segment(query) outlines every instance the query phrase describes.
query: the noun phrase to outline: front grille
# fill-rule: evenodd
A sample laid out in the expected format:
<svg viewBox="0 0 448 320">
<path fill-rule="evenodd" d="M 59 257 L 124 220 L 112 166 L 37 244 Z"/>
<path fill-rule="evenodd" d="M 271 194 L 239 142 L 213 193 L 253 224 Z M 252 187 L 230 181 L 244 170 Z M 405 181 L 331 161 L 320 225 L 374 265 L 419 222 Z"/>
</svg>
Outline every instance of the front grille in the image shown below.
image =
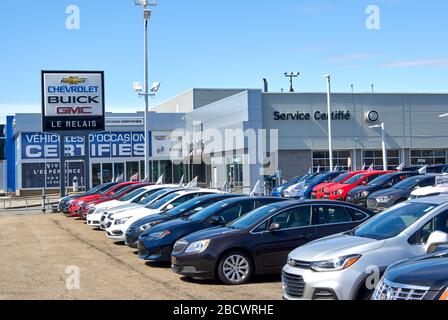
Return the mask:
<svg viewBox="0 0 448 320">
<path fill-rule="evenodd" d="M 413 286 L 401 284 L 393 283 L 386 280 L 382 280 L 377 287 L 373 295 L 372 299 L 375 300 L 422 300 L 430 288 L 426 287 Z"/>
<path fill-rule="evenodd" d="M 188 242 L 186 241 L 177 241 L 174 246 L 173 249 L 173 253 L 179 253 L 186 249 L 187 245 L 188 247 Z"/>
<path fill-rule="evenodd" d="M 282 281 L 283 287 L 287 295 L 292 297 L 299 298 L 303 297 L 304 293 L 305 285 L 305 283 L 302 276 L 290 274 L 283 271 L 282 276 Z"/>
<path fill-rule="evenodd" d="M 374 199 L 368 199 L 367 202 L 367 206 L 370 208 L 376 208 L 377 206 L 377 201 Z"/>
<path fill-rule="evenodd" d="M 311 262 L 302 261 L 291 259 L 289 262 L 290 265 L 297 268 L 306 269 L 310 269 L 311 265 Z"/>
</svg>

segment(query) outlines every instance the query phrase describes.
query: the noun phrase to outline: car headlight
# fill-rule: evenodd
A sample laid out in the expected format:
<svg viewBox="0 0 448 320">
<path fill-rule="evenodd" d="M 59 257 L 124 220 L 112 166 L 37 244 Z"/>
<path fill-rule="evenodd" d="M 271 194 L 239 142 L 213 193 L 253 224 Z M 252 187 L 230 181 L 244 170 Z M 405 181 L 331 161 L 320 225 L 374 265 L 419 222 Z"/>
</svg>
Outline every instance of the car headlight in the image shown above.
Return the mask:
<svg viewBox="0 0 448 320">
<path fill-rule="evenodd" d="M 167 236 L 171 233 L 169 230 L 163 230 L 165 231 L 153 233 L 149 235 L 152 238 L 159 239 L 163 238 Z"/>
<path fill-rule="evenodd" d="M 200 253 L 206 250 L 210 242 L 210 239 L 206 239 L 208 240 L 203 240 L 194 242 L 189 245 L 185 251 L 185 253 Z"/>
<path fill-rule="evenodd" d="M 354 255 L 346 256 L 324 261 L 310 263 L 312 264 L 310 266 L 314 271 L 321 272 L 340 271 L 348 268 L 358 261 L 360 259 L 361 255 L 357 254 L 359 255 Z"/>
<path fill-rule="evenodd" d="M 369 191 L 364 191 L 362 192 L 361 193 L 361 197 L 367 197 L 371 194 L 370 193 Z"/>
<path fill-rule="evenodd" d="M 82 201 L 77 204 L 79 206 L 83 206 L 85 202 L 86 201 Z"/>
<path fill-rule="evenodd" d="M 379 202 L 387 202 L 391 200 L 392 198 L 392 196 L 381 196 L 383 197 L 378 197 L 377 200 Z"/>
<path fill-rule="evenodd" d="M 439 299 L 439 300 L 443 300 L 448 301 L 448 288 L 446 288 L 446 289 Z"/>
<path fill-rule="evenodd" d="M 148 229 L 154 226 L 163 222 L 162 220 L 158 221 L 155 221 L 147 223 L 146 223 L 142 225 L 138 228 L 138 231 L 143 232 Z"/>
<path fill-rule="evenodd" d="M 343 192 L 343 190 L 339 189 L 341 190 L 337 190 L 332 193 L 335 195 L 341 195 Z"/>
<path fill-rule="evenodd" d="M 124 218 L 123 218 L 115 220 L 115 225 L 120 225 L 125 223 L 132 217 L 126 217 Z"/>
</svg>

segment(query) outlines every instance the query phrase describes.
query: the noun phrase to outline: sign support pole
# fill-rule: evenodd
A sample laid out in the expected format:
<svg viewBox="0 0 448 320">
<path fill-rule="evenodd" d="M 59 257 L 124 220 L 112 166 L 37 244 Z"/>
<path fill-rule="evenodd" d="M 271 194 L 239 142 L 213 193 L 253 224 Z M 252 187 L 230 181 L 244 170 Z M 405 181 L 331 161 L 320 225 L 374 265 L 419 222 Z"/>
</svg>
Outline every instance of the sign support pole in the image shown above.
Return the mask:
<svg viewBox="0 0 448 320">
<path fill-rule="evenodd" d="M 90 180 L 90 155 L 89 132 L 85 132 L 84 138 L 85 146 L 84 151 L 85 149 L 84 162 L 85 170 L 84 174 L 85 178 L 84 187 L 85 185 L 85 191 L 87 191 L 91 189 Z"/>
<path fill-rule="evenodd" d="M 61 197 L 65 197 L 66 193 L 66 177 L 65 164 L 66 160 L 65 149 L 65 140 L 66 136 L 63 132 L 59 134 L 60 138 L 61 149 L 60 154 L 60 191 Z"/>
</svg>

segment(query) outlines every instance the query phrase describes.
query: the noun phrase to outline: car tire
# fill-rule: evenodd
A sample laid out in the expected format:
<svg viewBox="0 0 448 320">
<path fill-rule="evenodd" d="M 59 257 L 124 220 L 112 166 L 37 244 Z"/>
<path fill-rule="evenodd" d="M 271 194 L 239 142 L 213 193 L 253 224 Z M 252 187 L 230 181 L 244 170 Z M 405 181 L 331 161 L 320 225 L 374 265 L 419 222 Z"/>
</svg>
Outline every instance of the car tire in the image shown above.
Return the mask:
<svg viewBox="0 0 448 320">
<path fill-rule="evenodd" d="M 254 271 L 254 267 L 251 259 L 246 253 L 239 251 L 233 251 L 229 252 L 222 256 L 219 262 L 217 271 L 219 279 L 224 283 L 230 285 L 239 285 L 244 284 L 248 282 L 252 276 Z"/>
</svg>

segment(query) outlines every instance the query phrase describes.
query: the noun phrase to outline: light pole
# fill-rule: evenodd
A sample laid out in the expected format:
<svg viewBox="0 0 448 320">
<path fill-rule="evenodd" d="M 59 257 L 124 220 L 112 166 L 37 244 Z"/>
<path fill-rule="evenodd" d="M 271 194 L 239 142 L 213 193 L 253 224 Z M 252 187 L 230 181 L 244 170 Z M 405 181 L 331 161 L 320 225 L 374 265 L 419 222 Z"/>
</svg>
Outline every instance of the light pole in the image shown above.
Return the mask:
<svg viewBox="0 0 448 320">
<path fill-rule="evenodd" d="M 286 72 L 284 73 L 285 77 L 286 77 L 290 79 L 290 88 L 289 92 L 292 93 L 294 92 L 293 85 L 293 78 L 295 78 L 299 76 L 300 74 L 300 72 L 289 72 L 291 73 Z"/>
<path fill-rule="evenodd" d="M 145 97 L 144 127 L 145 147 L 144 162 L 145 178 L 149 176 L 149 130 L 148 122 L 149 102 L 149 97 L 153 97 L 160 87 L 160 83 L 154 83 L 151 89 L 151 93 L 149 92 L 148 57 L 148 23 L 151 16 L 152 11 L 145 9 L 149 6 L 157 6 L 156 0 L 151 3 L 147 0 L 134 0 L 135 5 L 143 7 L 144 19 L 144 93 L 141 93 L 142 89 L 142 85 L 138 82 L 134 83 L 134 89 L 139 95 Z"/>
<path fill-rule="evenodd" d="M 388 169 L 387 158 L 386 141 L 385 143 L 386 138 L 385 129 L 385 125 L 386 124 L 382 123 L 381 124 L 368 127 L 371 129 L 376 128 L 381 128 L 382 134 L 382 146 L 383 164 L 383 170 L 385 171 Z"/>
<path fill-rule="evenodd" d="M 328 123 L 328 135 L 329 151 L 330 171 L 333 171 L 333 155 L 332 140 L 331 111 L 331 78 L 329 73 L 328 75 L 324 75 L 323 78 L 327 80 L 327 103 Z"/>
</svg>

